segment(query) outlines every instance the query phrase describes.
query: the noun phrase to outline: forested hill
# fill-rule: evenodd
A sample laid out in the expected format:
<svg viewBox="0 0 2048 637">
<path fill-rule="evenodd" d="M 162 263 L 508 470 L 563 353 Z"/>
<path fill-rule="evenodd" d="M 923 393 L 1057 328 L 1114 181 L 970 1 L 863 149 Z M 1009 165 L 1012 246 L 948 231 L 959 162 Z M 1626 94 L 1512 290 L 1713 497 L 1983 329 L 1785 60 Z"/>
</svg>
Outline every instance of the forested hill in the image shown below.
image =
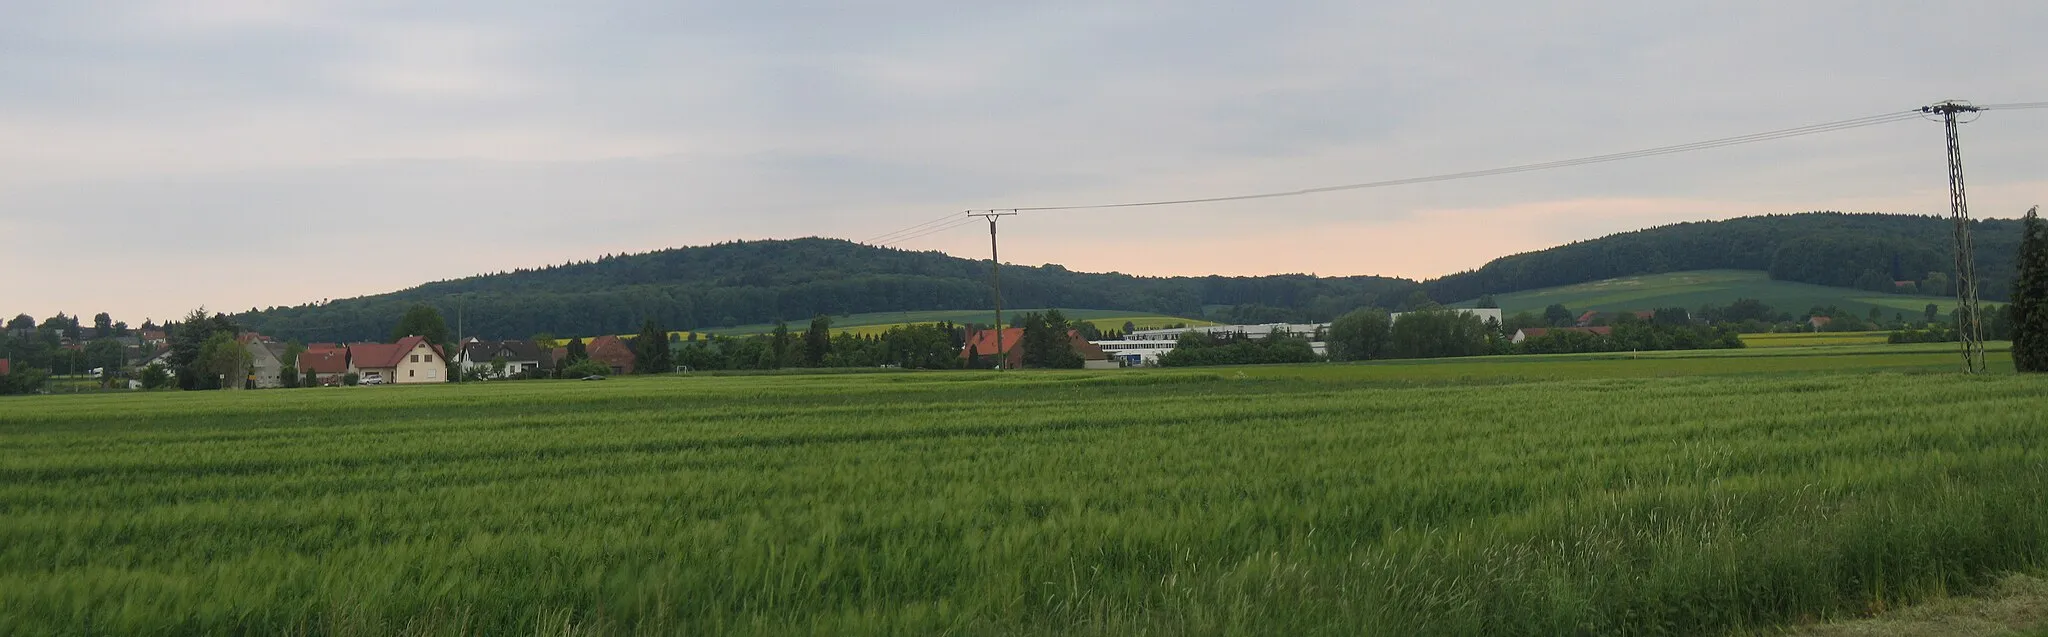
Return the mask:
<svg viewBox="0 0 2048 637">
<path fill-rule="evenodd" d="M 1737 218 L 1723 221 L 1684 223 L 1618 234 L 1544 250 L 1499 258 L 1478 269 L 1425 282 L 1426 290 L 1438 301 L 1451 302 L 1475 297 L 1637 275 L 1712 269 L 1765 270 L 1773 279 L 1854 288 L 1860 280 L 1921 280 L 1930 272 L 1953 273 L 1952 224 L 1944 217 L 1819 212 Z M 1995 301 L 2008 298 L 2022 222 L 2015 220 L 1982 220 L 1974 222 L 1973 233 L 1981 296 Z"/>
<path fill-rule="evenodd" d="M 746 241 L 608 257 L 596 261 L 431 283 L 399 292 L 303 306 L 255 311 L 235 317 L 248 329 L 306 342 L 386 339 L 407 307 L 419 302 L 437 306 L 453 327 L 459 307 L 467 334 L 498 338 L 521 338 L 541 332 L 571 335 L 636 332 L 645 318 L 656 318 L 671 330 L 695 329 L 866 312 L 989 308 L 988 262 L 944 255 L 873 247 L 836 239 L 806 238 L 791 240 Z M 1218 306 L 1232 306 L 1223 318 L 1250 320 L 1323 320 L 1364 305 L 1394 306 L 1419 288 L 1413 280 L 1367 276 L 1157 277 L 1072 272 L 1056 265 L 1032 267 L 1006 265 L 1001 273 L 1004 301 L 1008 307 L 1054 307 L 1126 310 L 1194 317 Z"/>
</svg>

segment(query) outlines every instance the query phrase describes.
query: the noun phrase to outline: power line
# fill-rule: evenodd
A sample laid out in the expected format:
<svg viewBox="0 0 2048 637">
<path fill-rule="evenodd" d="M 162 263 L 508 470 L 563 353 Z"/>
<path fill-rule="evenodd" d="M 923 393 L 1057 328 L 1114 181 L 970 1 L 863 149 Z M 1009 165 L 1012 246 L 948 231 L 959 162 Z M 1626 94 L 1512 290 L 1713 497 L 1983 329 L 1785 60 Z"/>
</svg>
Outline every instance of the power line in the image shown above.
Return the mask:
<svg viewBox="0 0 2048 637">
<path fill-rule="evenodd" d="M 1193 204 L 1289 197 L 1331 192 L 1448 181 L 1561 168 L 1702 150 L 1825 133 L 1916 119 L 1922 114 L 1917 110 L 1883 114 L 1712 140 L 1570 159 L 1436 175 L 1253 194 L 1101 204 L 1023 207 L 1013 208 L 1020 212 L 1138 207 Z"/>
<path fill-rule="evenodd" d="M 1997 104 L 1977 106 L 1977 110 L 2010 110 L 2044 108 L 2048 108 L 2048 102 L 2030 102 L 2026 103 Z"/>
<path fill-rule="evenodd" d="M 950 231 L 973 224 L 976 219 L 969 217 L 962 217 L 958 215 L 948 215 L 952 222 L 935 226 L 893 239 L 876 245 L 883 247 L 889 247 L 920 238 Z"/>
<path fill-rule="evenodd" d="M 881 244 L 900 239 L 902 235 L 907 235 L 936 224 L 959 220 L 959 215 L 949 214 L 944 216 L 922 223 L 867 239 L 864 243 Z"/>
</svg>

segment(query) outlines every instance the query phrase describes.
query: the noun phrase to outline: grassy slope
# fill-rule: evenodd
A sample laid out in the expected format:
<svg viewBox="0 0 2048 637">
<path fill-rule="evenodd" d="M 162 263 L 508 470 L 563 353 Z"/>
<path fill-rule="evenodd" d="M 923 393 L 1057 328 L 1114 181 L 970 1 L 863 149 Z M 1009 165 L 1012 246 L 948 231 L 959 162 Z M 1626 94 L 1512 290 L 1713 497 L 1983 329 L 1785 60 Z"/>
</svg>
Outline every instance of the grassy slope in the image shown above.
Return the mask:
<svg viewBox="0 0 2048 637">
<path fill-rule="evenodd" d="M 1877 294 L 1866 291 L 1772 280 L 1762 271 L 1708 270 L 1627 277 L 1495 296 L 1503 311 L 1509 314 L 1525 311 L 1540 313 L 1549 305 L 1561 303 L 1575 312 L 1646 310 L 1672 306 L 1695 309 L 1704 304 L 1725 305 L 1740 298 L 1757 298 L 1776 309 L 1798 315 L 1815 306 L 1834 305 L 1863 317 L 1874 306 L 1888 318 L 1895 312 L 1916 318 L 1930 302 L 1936 304 L 1945 317 L 1955 300 L 1943 297 Z M 1475 301 L 1467 301 L 1456 305 L 1471 306 Z"/>
<path fill-rule="evenodd" d="M 994 320 L 993 310 L 943 310 L 937 311 L 889 312 L 858 314 L 832 317 L 835 332 L 850 331 L 863 334 L 877 334 L 894 326 L 947 321 L 957 323 L 988 323 Z M 1121 329 L 1125 321 L 1133 322 L 1140 329 L 1149 329 L 1175 323 L 1184 323 L 1192 325 L 1209 325 L 1213 323 L 1207 321 L 1121 310 L 1060 309 L 1071 320 L 1085 320 L 1105 329 Z M 727 328 L 703 330 L 707 333 L 722 335 L 746 335 L 766 333 L 773 329 L 773 324 L 757 324 Z M 1012 321 L 1026 312 L 1041 312 L 1045 309 L 1005 309 L 1005 321 Z M 790 323 L 792 330 L 802 330 L 808 323 Z"/>
<path fill-rule="evenodd" d="M 27 633 L 280 633 L 296 628 L 329 634 L 647 632 L 786 634 L 1629 634 L 1691 632 L 1852 615 L 1988 584 L 1996 573 L 2048 560 L 2048 432 L 2037 424 L 2048 403 L 2039 377 L 1954 375 L 1946 348 L 1850 346 L 1641 356 L 1591 355 L 1183 370 L 633 378 L 613 381 L 0 398 L 0 623 Z"/>
</svg>

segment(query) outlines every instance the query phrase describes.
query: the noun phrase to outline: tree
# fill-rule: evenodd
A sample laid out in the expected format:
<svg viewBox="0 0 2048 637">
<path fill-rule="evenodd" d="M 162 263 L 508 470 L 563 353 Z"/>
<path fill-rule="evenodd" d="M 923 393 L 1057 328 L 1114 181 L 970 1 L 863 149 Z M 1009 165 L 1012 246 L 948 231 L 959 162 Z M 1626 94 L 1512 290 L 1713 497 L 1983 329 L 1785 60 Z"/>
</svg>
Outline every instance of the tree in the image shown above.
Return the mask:
<svg viewBox="0 0 2048 637">
<path fill-rule="evenodd" d="M 805 365 L 809 367 L 822 367 L 832 351 L 831 328 L 831 317 L 821 314 L 814 318 L 802 336 L 803 344 L 803 357 Z"/>
<path fill-rule="evenodd" d="M 240 330 L 239 326 L 225 315 L 217 313 L 210 317 L 206 315 L 205 307 L 201 307 L 188 314 L 183 322 L 169 325 L 170 357 L 176 380 L 180 387 L 187 390 L 220 389 L 221 377 L 216 374 L 208 373 L 202 361 L 205 345 L 217 335 L 225 335 L 231 340 Z"/>
<path fill-rule="evenodd" d="M 232 332 L 216 331 L 203 344 L 194 368 L 200 373 L 215 378 L 214 388 L 240 388 L 244 385 L 251 364 L 251 355 L 245 347 L 237 341 Z"/>
<path fill-rule="evenodd" d="M 564 348 L 564 355 L 562 359 L 556 362 L 556 377 L 561 378 L 568 378 L 567 369 L 572 366 L 588 359 L 587 347 L 582 338 L 572 338 Z"/>
<path fill-rule="evenodd" d="M 1930 271 L 1919 285 L 1920 293 L 1939 296 L 1946 296 L 1952 294 L 1950 278 L 1945 272 Z"/>
<path fill-rule="evenodd" d="M 302 387 L 319 387 L 321 383 L 318 378 L 317 372 L 312 369 L 306 369 L 303 373 L 300 383 Z"/>
<path fill-rule="evenodd" d="M 140 380 L 144 389 L 158 389 L 167 386 L 171 383 L 170 373 L 162 364 L 153 362 L 142 369 Z"/>
<path fill-rule="evenodd" d="M 1125 336 L 1137 330 L 1137 328 L 1133 321 L 1127 319 L 1122 326 L 1122 332 Z"/>
<path fill-rule="evenodd" d="M 1390 335 L 1391 323 L 1388 312 L 1375 308 L 1361 308 L 1339 317 L 1331 323 L 1327 336 L 1328 348 L 1332 360 L 1344 361 L 1369 360 L 1383 355 Z"/>
<path fill-rule="evenodd" d="M 1402 304 L 1403 309 L 1410 312 L 1433 308 L 1439 305 L 1426 291 L 1419 289 L 1415 289 Z"/>
<path fill-rule="evenodd" d="M 1551 327 L 1566 327 L 1573 326 L 1576 322 L 1576 315 L 1562 304 L 1552 304 L 1544 309 L 1544 318 Z"/>
<path fill-rule="evenodd" d="M 1500 307 L 1497 302 L 1491 294 L 1485 294 L 1480 296 L 1476 303 L 1476 308 L 1489 309 L 1497 309 Z"/>
<path fill-rule="evenodd" d="M 429 344 L 445 348 L 450 345 L 449 330 L 440 312 L 434 307 L 424 304 L 415 304 L 408 309 L 392 332 L 391 340 L 395 342 L 410 336 L 422 336 Z"/>
<path fill-rule="evenodd" d="M 94 340 L 85 346 L 85 367 L 90 368 L 102 369 L 101 377 L 103 386 L 108 386 L 126 364 L 126 347 L 111 338 L 103 338 Z"/>
<path fill-rule="evenodd" d="M 1433 309 L 1403 314 L 1393 322 L 1388 350 L 1393 358 L 1424 358 L 1469 356 L 1483 354 L 1489 350 L 1486 328 L 1481 318 L 1473 314 L 1449 310 Z"/>
<path fill-rule="evenodd" d="M 1930 303 L 1925 306 L 1923 311 L 1924 321 L 1927 324 L 1933 324 L 1939 319 L 1939 308 L 1937 304 Z"/>
<path fill-rule="evenodd" d="M 102 312 L 94 316 L 93 321 L 96 338 L 105 338 L 113 335 L 113 321 L 111 317 L 108 313 Z"/>
<path fill-rule="evenodd" d="M 644 321 L 642 330 L 634 340 L 635 355 L 635 373 L 644 374 L 668 373 L 674 370 L 674 362 L 670 343 L 666 336 L 667 331 L 656 321 L 650 318 Z"/>
<path fill-rule="evenodd" d="M 563 369 L 562 377 L 571 379 L 584 378 L 592 376 L 604 376 L 611 373 L 611 368 L 598 361 L 584 360 Z"/>
<path fill-rule="evenodd" d="M 1028 368 L 1081 368 L 1086 363 L 1073 349 L 1066 318 L 1056 310 L 1050 310 L 1043 314 L 1034 312 L 1025 314 L 1018 323 L 1022 330 L 1021 343 L 1016 346 L 1022 349 L 1021 365 Z"/>
<path fill-rule="evenodd" d="M 2017 271 L 2008 312 L 2013 343 L 2011 351 L 2016 369 L 2021 372 L 2048 372 L 2048 226 L 2044 226 L 2036 208 L 2029 211 L 2024 220 L 2022 239 L 2016 259 Z"/>
<path fill-rule="evenodd" d="M 770 335 L 767 368 L 772 369 L 780 369 L 788 366 L 791 359 L 792 339 L 787 324 L 779 319 Z"/>
<path fill-rule="evenodd" d="M 11 332 L 30 332 L 36 329 L 36 322 L 29 314 L 19 314 L 6 324 L 6 328 Z"/>
</svg>

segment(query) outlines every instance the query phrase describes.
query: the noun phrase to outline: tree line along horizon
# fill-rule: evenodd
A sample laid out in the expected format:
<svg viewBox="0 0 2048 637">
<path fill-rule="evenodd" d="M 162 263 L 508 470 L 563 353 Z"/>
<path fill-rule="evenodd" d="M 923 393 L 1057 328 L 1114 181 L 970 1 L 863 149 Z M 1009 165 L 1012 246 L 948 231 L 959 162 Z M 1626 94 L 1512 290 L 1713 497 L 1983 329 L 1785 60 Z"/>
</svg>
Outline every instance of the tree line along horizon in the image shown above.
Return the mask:
<svg viewBox="0 0 2048 637">
<path fill-rule="evenodd" d="M 1329 361 L 1506 354 L 1740 347 L 1739 332 L 1781 328 L 1789 314 L 1745 298 L 1724 307 L 1662 308 L 1644 322 L 1626 314 L 1615 317 L 1609 334 L 1560 330 L 1520 343 L 1507 342 L 1516 330 L 1531 327 L 1563 327 L 1577 324 L 1569 309 L 1555 304 L 1539 315 L 1524 311 L 1495 324 L 1469 314 L 1442 309 L 1424 290 L 1416 289 L 1398 306 L 1407 311 L 1397 321 L 1381 306 L 1366 302 L 1332 320 L 1323 338 L 1329 343 Z M 757 370 L 796 367 L 896 367 L 936 369 L 995 364 L 960 355 L 969 331 L 982 326 L 941 323 L 897 326 L 879 335 L 832 334 L 830 316 L 819 314 L 801 334 L 779 321 L 770 333 L 750 336 L 678 339 L 655 318 L 645 318 L 635 339 L 636 373 L 665 373 L 681 367 L 706 370 Z M 111 384 L 130 351 L 118 339 L 134 330 L 103 312 L 95 316 L 90 340 L 78 319 L 61 313 L 40 322 L 23 313 L 6 322 L 0 352 L 17 370 L 0 381 L 0 394 L 38 391 L 47 377 L 103 368 L 102 384 Z M 2014 366 L 2022 371 L 2048 370 L 2048 234 L 2036 212 L 2028 212 L 2010 257 L 2013 269 L 2005 304 L 1983 316 L 1987 339 L 2013 341 Z M 181 321 L 160 326 L 168 335 L 172 369 L 142 370 L 139 380 L 148 387 L 174 382 L 186 389 L 217 388 L 221 377 L 243 378 L 226 370 L 249 365 L 234 336 L 245 329 L 234 317 L 199 309 Z M 1251 338 L 1190 332 L 1159 363 L 1168 366 L 1303 362 L 1322 359 L 1301 339 L 1283 333 Z M 1877 327 L 1893 329 L 1892 342 L 1955 341 L 1954 323 L 1943 323 L 1931 303 L 1916 323 L 1897 313 L 1888 324 L 1874 307 L 1867 318 L 1826 307 L 1811 308 L 1807 314 L 1831 317 L 1827 331 L 1861 331 Z M 1060 352 L 1066 330 L 1095 331 L 1090 322 L 1071 322 L 1054 310 L 1027 314 L 1014 324 L 1026 327 L 1026 366 L 1079 367 L 1078 356 Z M 438 307 L 416 302 L 402 316 L 392 339 L 418 334 L 445 348 L 447 327 Z M 578 368 L 581 339 L 574 339 L 556 375 Z M 1480 306 L 1493 305 L 1490 294 L 1480 294 Z M 295 339 L 287 355 L 304 349 Z M 1876 287 L 1867 271 L 1860 282 Z M 1905 266 L 1895 255 L 1893 269 Z M 146 320 L 142 330 L 159 328 Z M 554 340 L 543 332 L 535 340 Z M 302 386 L 305 378 L 285 382 Z"/>
<path fill-rule="evenodd" d="M 1493 260 L 1480 268 L 1425 281 L 1375 276 L 1320 277 L 1310 274 L 1154 277 L 1071 271 L 1059 265 L 1003 265 L 1004 303 L 1018 307 L 1090 308 L 1198 318 L 1228 324 L 1327 322 L 1360 306 L 1399 310 L 1415 290 L 1443 303 L 1620 277 L 1683 271 L 1728 269 L 1766 272 L 1774 280 L 1883 291 L 1947 295 L 1950 286 L 1949 223 L 1940 217 L 1874 214 L 1800 213 L 1670 225 L 1603 237 Z M 835 239 L 740 241 L 635 254 L 435 282 L 387 294 L 233 313 L 239 323 L 255 331 L 308 341 L 353 341 L 379 337 L 410 306 L 426 302 L 482 333 L 622 334 L 636 332 L 647 317 L 684 332 L 726 328 L 821 315 L 838 316 L 876 312 L 986 309 L 988 302 L 988 260 L 876 247 Z M 1991 219 L 1976 221 L 1981 294 L 1989 301 L 2004 301 L 2015 273 L 2013 255 L 2021 233 L 2019 220 Z"/>
</svg>

